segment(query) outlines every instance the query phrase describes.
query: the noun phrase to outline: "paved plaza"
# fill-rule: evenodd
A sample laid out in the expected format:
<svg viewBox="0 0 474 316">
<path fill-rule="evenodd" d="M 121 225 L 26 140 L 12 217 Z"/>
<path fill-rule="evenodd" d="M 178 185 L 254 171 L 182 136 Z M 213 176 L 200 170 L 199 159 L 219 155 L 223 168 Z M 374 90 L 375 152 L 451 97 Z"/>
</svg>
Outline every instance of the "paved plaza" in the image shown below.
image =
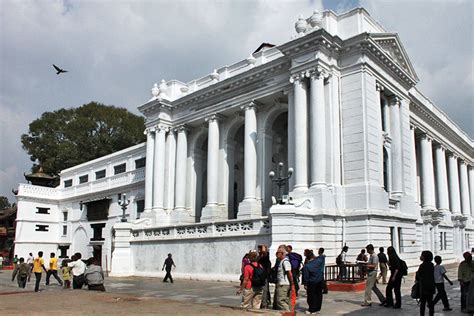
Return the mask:
<svg viewBox="0 0 474 316">
<path fill-rule="evenodd" d="M 188 315 L 243 315 L 242 311 L 237 309 L 241 299 L 235 293 L 239 283 L 184 280 L 175 280 L 175 283 L 164 283 L 158 278 L 144 278 L 140 277 L 120 278 L 107 277 L 105 285 L 107 289 L 106 293 L 78 290 L 74 291 L 61 289 L 53 278 L 51 286 L 44 286 L 44 273 L 41 285 L 42 292 L 38 293 L 33 293 L 34 283 L 34 276 L 24 290 L 16 287 L 16 281 L 11 283 L 11 271 L 2 270 L 0 274 L 0 314 L 6 315 L 39 314 L 83 315 L 94 314 L 111 314 L 118 315 L 131 314 Z M 331 292 L 324 296 L 322 315 L 420 315 L 416 302 L 408 297 L 414 275 L 410 274 L 402 285 L 403 305 L 401 310 L 381 307 L 376 304 L 366 308 L 360 306 L 363 300 L 363 292 L 355 293 Z M 442 305 L 440 301 L 435 307 L 436 315 L 460 315 L 459 292 L 459 286 L 456 281 L 454 286 L 447 285 L 448 294 L 453 312 L 442 312 Z M 302 290 L 296 309 L 298 314 L 303 314 L 307 307 L 305 294 Z M 448 275 L 451 280 L 456 280 L 457 265 L 449 265 L 448 270 Z M 274 311 L 263 311 L 264 315 L 279 315 Z"/>
</svg>

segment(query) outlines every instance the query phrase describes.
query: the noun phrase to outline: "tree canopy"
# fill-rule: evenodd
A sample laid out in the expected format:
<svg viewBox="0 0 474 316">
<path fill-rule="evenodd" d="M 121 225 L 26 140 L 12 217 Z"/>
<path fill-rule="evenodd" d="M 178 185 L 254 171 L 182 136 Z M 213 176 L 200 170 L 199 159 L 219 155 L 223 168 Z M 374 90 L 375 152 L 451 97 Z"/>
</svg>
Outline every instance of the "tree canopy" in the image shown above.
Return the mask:
<svg viewBox="0 0 474 316">
<path fill-rule="evenodd" d="M 0 210 L 6 209 L 11 207 L 12 206 L 9 201 L 7 197 L 3 196 L 0 196 Z"/>
<path fill-rule="evenodd" d="M 145 141 L 144 128 L 144 118 L 136 115 L 123 108 L 118 108 L 114 106 L 108 106 L 95 102 L 91 102 L 80 107 L 67 109 L 63 108 L 52 112 L 45 112 L 37 119 L 30 123 L 28 133 L 21 136 L 23 147 L 30 156 L 30 160 L 34 162 L 32 168 L 35 172 L 41 164 L 44 172 L 56 175 L 62 170 L 76 165 L 117 151 Z"/>
</svg>

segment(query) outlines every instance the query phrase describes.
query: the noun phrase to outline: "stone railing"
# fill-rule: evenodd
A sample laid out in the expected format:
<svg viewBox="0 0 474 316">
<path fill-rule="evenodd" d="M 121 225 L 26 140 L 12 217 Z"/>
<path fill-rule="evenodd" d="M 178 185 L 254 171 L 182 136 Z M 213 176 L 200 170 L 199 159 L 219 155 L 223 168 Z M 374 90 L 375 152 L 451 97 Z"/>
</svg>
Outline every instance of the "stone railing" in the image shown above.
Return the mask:
<svg viewBox="0 0 474 316">
<path fill-rule="evenodd" d="M 270 234 L 271 230 L 270 219 L 266 218 L 239 220 L 231 220 L 219 222 L 207 223 L 199 223 L 176 226 L 158 227 L 149 228 L 151 227 L 133 229 L 132 231 L 131 242 L 140 242 L 160 240 L 196 239 L 203 238 L 214 238 L 238 236 L 261 235 Z"/>
<path fill-rule="evenodd" d="M 49 198 L 54 199 L 58 198 L 59 194 L 59 191 L 55 188 L 40 186 L 33 185 L 29 184 L 20 184 L 18 188 L 18 195 L 19 197 L 24 196 L 32 197 Z"/>
</svg>

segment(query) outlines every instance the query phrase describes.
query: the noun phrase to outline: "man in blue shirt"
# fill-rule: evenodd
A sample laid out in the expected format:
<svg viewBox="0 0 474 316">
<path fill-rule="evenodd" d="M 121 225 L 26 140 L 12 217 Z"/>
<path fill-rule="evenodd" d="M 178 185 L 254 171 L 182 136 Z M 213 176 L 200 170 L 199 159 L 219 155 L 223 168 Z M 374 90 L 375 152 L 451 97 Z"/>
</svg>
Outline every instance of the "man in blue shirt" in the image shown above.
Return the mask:
<svg viewBox="0 0 474 316">
<path fill-rule="evenodd" d="M 304 285 L 307 292 L 307 302 L 309 307 L 306 313 L 309 314 L 316 314 L 320 312 L 322 304 L 323 294 L 324 269 L 325 261 L 325 256 L 321 254 L 316 258 L 312 252 L 310 252 L 307 258 L 307 262 L 303 268 L 302 273 L 302 284 Z"/>
</svg>

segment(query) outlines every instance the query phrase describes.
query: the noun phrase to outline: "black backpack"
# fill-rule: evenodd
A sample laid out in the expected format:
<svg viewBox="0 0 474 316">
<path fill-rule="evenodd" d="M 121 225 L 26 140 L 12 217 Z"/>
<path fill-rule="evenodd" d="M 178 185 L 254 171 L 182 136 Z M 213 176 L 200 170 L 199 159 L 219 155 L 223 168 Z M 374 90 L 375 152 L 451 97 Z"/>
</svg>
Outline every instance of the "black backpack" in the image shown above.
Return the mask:
<svg viewBox="0 0 474 316">
<path fill-rule="evenodd" d="M 253 268 L 252 285 L 252 287 L 255 288 L 265 286 L 266 280 L 266 274 L 264 269 L 259 263 L 256 267 L 252 264 L 249 265 Z"/>
<path fill-rule="evenodd" d="M 402 276 L 407 276 L 408 272 L 408 267 L 405 261 L 400 259 L 400 272 Z"/>
</svg>

